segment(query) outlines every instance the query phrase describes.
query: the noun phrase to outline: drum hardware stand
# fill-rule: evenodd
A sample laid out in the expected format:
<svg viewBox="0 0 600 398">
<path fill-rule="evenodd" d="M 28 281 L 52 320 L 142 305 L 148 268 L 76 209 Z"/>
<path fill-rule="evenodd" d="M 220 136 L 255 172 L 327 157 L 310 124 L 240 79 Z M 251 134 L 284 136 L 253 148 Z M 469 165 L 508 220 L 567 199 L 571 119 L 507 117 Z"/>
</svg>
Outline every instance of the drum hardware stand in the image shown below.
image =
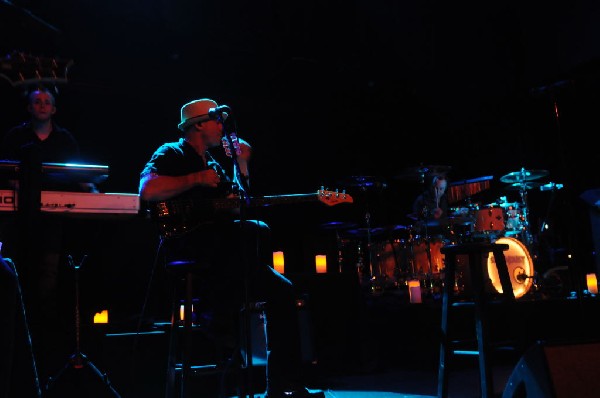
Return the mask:
<svg viewBox="0 0 600 398">
<path fill-rule="evenodd" d="M 338 252 L 338 272 L 341 274 L 343 271 L 343 261 L 344 263 L 343 254 L 343 243 L 338 230 L 337 228 L 335 232 L 336 236 L 336 241 Z"/>
<path fill-rule="evenodd" d="M 520 184 L 519 193 L 521 198 L 521 202 L 523 207 L 523 240 L 526 247 L 530 249 L 533 242 L 533 238 L 530 230 L 529 219 L 529 213 L 527 197 L 527 193 L 525 175 L 525 168 L 521 168 L 521 175 L 522 183 Z"/>
<path fill-rule="evenodd" d="M 367 245 L 368 267 L 368 279 L 370 286 L 371 290 L 374 290 L 376 286 L 373 285 L 375 274 L 374 276 L 374 271 L 372 253 L 371 225 L 371 216 L 367 203 L 367 207 L 365 215 L 365 220 L 367 228 Z"/>
<path fill-rule="evenodd" d="M 425 240 L 427 261 L 428 263 L 428 268 L 427 272 L 425 276 L 426 291 L 431 295 L 433 294 L 433 268 L 431 252 L 431 240 L 429 235 L 427 221 L 430 219 L 429 214 L 429 209 L 425 206 L 423 210 L 425 217 L 425 224 L 424 228 L 425 232 L 424 238 Z"/>
<path fill-rule="evenodd" d="M 75 293 L 76 297 L 75 306 L 75 325 L 76 347 L 75 352 L 71 355 L 63 368 L 58 373 L 55 377 L 50 377 L 45 387 L 45 391 L 50 391 L 53 387 L 58 379 L 70 368 L 79 369 L 86 367 L 90 368 L 97 377 L 107 386 L 109 390 L 115 397 L 120 398 L 120 396 L 110 382 L 106 373 L 103 374 L 87 357 L 80 349 L 80 306 L 79 271 L 84 262 L 87 257 L 85 254 L 79 264 L 75 264 L 71 255 L 68 255 L 68 263 L 75 272 Z"/>
</svg>

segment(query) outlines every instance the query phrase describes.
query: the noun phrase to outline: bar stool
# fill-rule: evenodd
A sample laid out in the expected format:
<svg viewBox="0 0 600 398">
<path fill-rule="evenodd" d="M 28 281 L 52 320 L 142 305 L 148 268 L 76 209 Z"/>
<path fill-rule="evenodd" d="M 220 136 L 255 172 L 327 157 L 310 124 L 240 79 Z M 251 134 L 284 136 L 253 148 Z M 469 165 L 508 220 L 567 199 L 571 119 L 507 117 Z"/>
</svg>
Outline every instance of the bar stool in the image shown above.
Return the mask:
<svg viewBox="0 0 600 398">
<path fill-rule="evenodd" d="M 493 253 L 502 288 L 502 297 L 504 302 L 514 302 L 515 298 L 504 253 L 508 248 L 508 244 L 501 244 L 485 242 L 470 242 L 468 243 L 444 246 L 440 250 L 445 256 L 445 267 L 444 284 L 442 296 L 441 332 L 438 377 L 438 398 L 446 398 L 448 394 L 448 366 L 452 355 L 461 355 L 451 347 L 449 324 L 451 308 L 460 304 L 453 293 L 458 260 L 456 256 L 468 256 L 468 265 L 469 281 L 472 288 L 472 304 L 474 308 L 474 316 L 479 366 L 479 375 L 482 398 L 491 398 L 493 394 L 493 385 L 489 355 L 490 343 L 488 339 L 488 328 L 486 316 L 486 310 L 491 300 L 490 294 L 486 293 L 487 274 L 484 270 L 489 254 Z"/>
<path fill-rule="evenodd" d="M 194 277 L 202 274 L 208 270 L 209 265 L 199 263 L 193 260 L 179 260 L 166 263 L 166 269 L 172 278 L 173 294 L 168 356 L 167 363 L 166 398 L 190 398 L 192 393 L 191 384 L 192 377 L 196 378 L 200 376 L 218 375 L 223 379 L 229 373 L 238 378 L 238 386 L 243 386 L 242 371 L 243 365 L 242 361 L 234 362 L 230 367 L 220 363 L 218 354 L 213 363 L 200 363 L 200 358 L 194 358 L 194 353 L 198 351 L 195 342 L 201 341 L 201 337 L 211 338 L 202 324 L 194 325 L 193 313 L 194 295 Z M 180 308 L 183 304 L 183 327 L 180 326 Z M 213 351 L 219 352 L 216 341 L 213 340 Z M 184 297 L 183 301 L 179 300 L 182 294 Z"/>
<path fill-rule="evenodd" d="M 209 269 L 210 263 L 200 263 L 194 260 L 178 260 L 165 263 L 166 269 L 172 284 L 171 320 L 169 342 L 169 349 L 167 361 L 167 373 L 165 398 L 172 398 L 178 397 L 185 398 L 191 397 L 191 377 L 200 375 L 217 374 L 217 363 L 207 363 L 192 365 L 192 358 L 195 347 L 193 343 L 196 333 L 201 331 L 194 324 L 193 314 L 194 294 L 194 277 Z M 183 326 L 180 325 L 180 309 L 183 305 Z"/>
</svg>

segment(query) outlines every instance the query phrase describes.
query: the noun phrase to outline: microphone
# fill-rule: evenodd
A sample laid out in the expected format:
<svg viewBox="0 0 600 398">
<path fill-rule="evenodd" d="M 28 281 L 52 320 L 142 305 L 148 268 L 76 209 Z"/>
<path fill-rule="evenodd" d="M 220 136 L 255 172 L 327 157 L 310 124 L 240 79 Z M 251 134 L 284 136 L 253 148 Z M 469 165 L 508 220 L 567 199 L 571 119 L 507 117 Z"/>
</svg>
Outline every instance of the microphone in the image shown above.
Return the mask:
<svg viewBox="0 0 600 398">
<path fill-rule="evenodd" d="M 223 114 L 228 112 L 231 113 L 231 109 L 229 106 L 225 105 L 221 105 L 214 108 L 210 108 L 208 112 L 208 115 L 210 119 L 216 119 L 222 116 Z"/>
</svg>

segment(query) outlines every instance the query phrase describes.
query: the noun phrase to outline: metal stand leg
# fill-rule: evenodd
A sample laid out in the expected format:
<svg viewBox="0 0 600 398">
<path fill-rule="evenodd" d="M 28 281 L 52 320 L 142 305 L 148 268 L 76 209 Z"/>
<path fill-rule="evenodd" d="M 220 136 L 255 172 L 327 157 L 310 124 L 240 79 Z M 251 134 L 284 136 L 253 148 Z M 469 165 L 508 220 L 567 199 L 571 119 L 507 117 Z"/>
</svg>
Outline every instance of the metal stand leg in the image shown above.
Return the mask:
<svg viewBox="0 0 600 398">
<path fill-rule="evenodd" d="M 88 359 L 86 355 L 81 352 L 80 347 L 80 300 L 79 277 L 79 271 L 87 256 L 86 254 L 79 264 L 75 264 L 71 255 L 69 255 L 68 260 L 71 267 L 75 272 L 75 292 L 76 298 L 75 305 L 76 349 L 74 353 L 70 356 L 65 365 L 54 377 L 50 377 L 45 387 L 45 391 L 50 391 L 68 368 L 81 369 L 87 367 L 93 371 L 93 372 L 109 390 L 115 397 L 120 398 L 120 396 L 112 385 L 106 373 L 101 373 L 97 367 Z"/>
</svg>

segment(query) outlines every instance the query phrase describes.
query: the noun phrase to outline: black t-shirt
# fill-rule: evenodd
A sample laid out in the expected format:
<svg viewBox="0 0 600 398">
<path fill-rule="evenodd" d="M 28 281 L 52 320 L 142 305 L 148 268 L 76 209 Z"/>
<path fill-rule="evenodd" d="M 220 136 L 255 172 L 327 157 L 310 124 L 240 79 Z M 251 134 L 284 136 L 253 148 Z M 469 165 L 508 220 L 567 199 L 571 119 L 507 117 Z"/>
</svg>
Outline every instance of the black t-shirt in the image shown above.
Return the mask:
<svg viewBox="0 0 600 398">
<path fill-rule="evenodd" d="M 176 142 L 166 143 L 160 146 L 153 154 L 151 158 L 146 164 L 140 175 L 142 177 L 150 173 L 168 176 L 180 176 L 209 169 L 213 169 L 219 174 L 221 181 L 217 188 L 203 187 L 199 186 L 195 187 L 173 199 L 185 198 L 208 199 L 225 197 L 235 189 L 231 179 L 225 172 L 222 166 L 208 153 L 205 154 L 206 158 L 206 164 L 203 159 L 188 142 L 182 138 Z"/>
<path fill-rule="evenodd" d="M 41 141 L 33 130 L 30 122 L 26 122 L 9 130 L 4 137 L 0 151 L 0 159 L 15 160 L 19 160 L 28 159 L 31 155 L 41 162 L 66 163 L 77 163 L 80 159 L 80 149 L 78 144 L 73 136 L 68 130 L 53 123 L 53 128 L 47 139 Z"/>
<path fill-rule="evenodd" d="M 435 195 L 429 190 L 424 192 L 416 198 L 413 204 L 413 212 L 415 216 L 419 219 L 431 219 L 434 217 L 432 213 L 438 206 L 442 211 L 442 215 L 440 216 L 444 218 L 448 217 L 448 202 L 447 195 L 443 194 L 440 198 L 439 203 L 439 207 L 436 202 Z"/>
<path fill-rule="evenodd" d="M 33 167 L 41 163 L 76 163 L 80 161 L 80 149 L 78 144 L 73 135 L 66 129 L 61 127 L 53 122 L 52 126 L 52 130 L 45 140 L 40 140 L 32 127 L 31 122 L 25 122 L 9 130 L 5 135 L 0 146 L 0 160 L 18 161 L 21 165 L 21 170 L 28 166 Z M 81 187 L 77 183 L 52 180 L 44 178 L 41 181 L 40 189 L 47 190 L 81 191 Z"/>
<path fill-rule="evenodd" d="M 230 211 L 221 211 L 216 205 L 216 199 L 223 199 L 235 190 L 232 180 L 226 174 L 221 166 L 209 153 L 205 154 L 206 162 L 187 141 L 182 138 L 178 141 L 163 144 L 155 151 L 143 169 L 140 175 L 141 178 L 151 173 L 166 176 L 181 176 L 200 171 L 211 169 L 215 170 L 219 175 L 221 180 L 217 188 L 197 186 L 174 197 L 164 201 L 154 202 L 144 202 L 143 205 L 158 222 L 163 236 L 175 236 L 203 225 L 214 225 L 214 221 L 231 220 L 234 214 Z"/>
</svg>

